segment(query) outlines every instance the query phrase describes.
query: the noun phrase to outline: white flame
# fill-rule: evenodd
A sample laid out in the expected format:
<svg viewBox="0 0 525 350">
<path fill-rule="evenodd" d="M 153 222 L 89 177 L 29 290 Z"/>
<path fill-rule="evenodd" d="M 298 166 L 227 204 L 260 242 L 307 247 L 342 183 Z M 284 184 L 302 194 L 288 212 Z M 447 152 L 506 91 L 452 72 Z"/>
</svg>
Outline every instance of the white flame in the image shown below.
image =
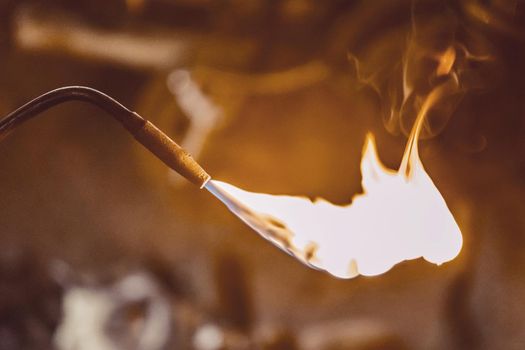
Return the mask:
<svg viewBox="0 0 525 350">
<path fill-rule="evenodd" d="M 417 141 L 424 116 L 441 92 L 437 88 L 425 101 L 408 142 L 399 170 L 395 171 L 387 168 L 381 163 L 378 157 L 373 136 L 369 134 L 366 139 L 361 165 L 363 193 L 354 196 L 350 205 L 338 206 L 319 198 L 313 202 L 306 198 L 248 192 L 226 183 L 213 180 L 205 186 L 227 205 L 230 210 L 261 235 L 306 264 L 341 278 L 352 278 L 359 274 L 369 276 L 382 274 L 400 262 L 421 257 L 430 262 L 440 264 L 453 259 L 459 254 L 462 244 L 461 231 L 441 195 L 422 165 L 418 152 Z"/>
</svg>

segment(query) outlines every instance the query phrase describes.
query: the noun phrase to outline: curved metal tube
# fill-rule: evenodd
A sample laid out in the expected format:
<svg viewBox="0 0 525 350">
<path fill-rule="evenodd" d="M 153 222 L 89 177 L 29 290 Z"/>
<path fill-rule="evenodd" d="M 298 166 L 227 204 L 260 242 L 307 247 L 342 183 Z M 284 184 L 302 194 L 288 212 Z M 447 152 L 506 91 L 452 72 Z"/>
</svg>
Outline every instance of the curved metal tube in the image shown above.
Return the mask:
<svg viewBox="0 0 525 350">
<path fill-rule="evenodd" d="M 204 187 L 211 177 L 201 167 L 188 153 L 153 124 L 127 108 L 111 97 L 97 90 L 82 86 L 67 86 L 50 91 L 32 100 L 9 114 L 0 121 L 0 140 L 20 125 L 52 107 L 68 101 L 83 101 L 97 106 L 119 121 L 125 129 L 132 134 L 134 138 L 168 166 L 179 173 L 191 182 L 202 188 Z"/>
</svg>

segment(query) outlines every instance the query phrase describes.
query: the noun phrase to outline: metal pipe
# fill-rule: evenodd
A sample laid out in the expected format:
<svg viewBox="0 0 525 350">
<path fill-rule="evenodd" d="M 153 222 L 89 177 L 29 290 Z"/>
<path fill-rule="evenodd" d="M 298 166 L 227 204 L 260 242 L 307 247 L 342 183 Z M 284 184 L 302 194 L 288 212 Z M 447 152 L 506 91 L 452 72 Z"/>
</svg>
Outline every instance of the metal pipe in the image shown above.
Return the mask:
<svg viewBox="0 0 525 350">
<path fill-rule="evenodd" d="M 96 105 L 120 122 L 125 129 L 132 134 L 134 138 L 168 166 L 202 189 L 211 178 L 193 158 L 182 148 L 153 124 L 134 112 L 130 110 L 111 97 L 97 90 L 82 86 L 67 86 L 48 92 L 34 99 L 12 112 L 0 121 L 0 140 L 21 124 L 54 106 L 69 101 L 83 101 Z"/>
</svg>

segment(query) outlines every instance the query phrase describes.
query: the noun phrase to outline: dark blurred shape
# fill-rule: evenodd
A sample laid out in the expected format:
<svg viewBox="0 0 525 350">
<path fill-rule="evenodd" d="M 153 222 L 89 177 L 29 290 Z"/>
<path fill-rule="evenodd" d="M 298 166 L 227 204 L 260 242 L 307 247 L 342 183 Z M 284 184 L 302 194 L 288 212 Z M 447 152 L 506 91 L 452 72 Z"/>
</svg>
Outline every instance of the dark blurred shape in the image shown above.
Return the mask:
<svg viewBox="0 0 525 350">
<path fill-rule="evenodd" d="M 245 332 L 250 331 L 253 327 L 254 320 L 253 307 L 253 302 L 250 298 L 250 292 L 245 268 L 243 268 L 242 263 L 237 257 L 229 255 L 224 255 L 217 258 L 215 276 L 217 285 L 218 299 L 218 314 L 230 327 Z"/>
<path fill-rule="evenodd" d="M 0 252 L 0 349 L 4 350 L 31 349 L 41 349 L 50 348 L 52 343 L 52 335 L 61 317 L 60 302 L 62 292 L 60 287 L 51 277 L 47 269 L 46 261 L 30 250 L 25 249 L 21 246 L 3 243 Z"/>
</svg>

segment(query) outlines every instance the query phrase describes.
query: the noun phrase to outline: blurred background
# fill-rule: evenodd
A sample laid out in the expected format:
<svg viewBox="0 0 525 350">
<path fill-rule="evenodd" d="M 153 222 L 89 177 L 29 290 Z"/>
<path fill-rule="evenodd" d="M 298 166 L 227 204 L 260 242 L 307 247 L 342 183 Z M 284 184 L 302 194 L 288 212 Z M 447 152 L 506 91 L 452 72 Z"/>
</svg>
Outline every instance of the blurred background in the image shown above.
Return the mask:
<svg viewBox="0 0 525 350">
<path fill-rule="evenodd" d="M 420 259 L 403 263 L 382 276 L 340 280 L 307 268 L 263 240 L 227 211 L 216 199 L 172 173 L 101 110 L 78 101 L 59 106 L 23 126 L 0 144 L 0 349 L 152 349 L 522 349 L 525 345 L 525 202 L 525 2 L 518 0 L 410 1 L 220 0 L 1 0 L 0 5 L 0 115 L 4 115 L 41 93 L 64 85 L 86 85 L 104 91 L 153 122 L 188 150 L 213 177 L 256 192 L 322 197 L 343 205 L 361 190 L 359 164 L 366 131 L 375 133 L 380 157 L 390 168 L 397 168 L 417 110 L 432 88 L 446 84 L 447 92 L 430 111 L 420 147 L 422 161 L 462 229 L 465 243 L 459 257 L 439 268 Z"/>
</svg>

